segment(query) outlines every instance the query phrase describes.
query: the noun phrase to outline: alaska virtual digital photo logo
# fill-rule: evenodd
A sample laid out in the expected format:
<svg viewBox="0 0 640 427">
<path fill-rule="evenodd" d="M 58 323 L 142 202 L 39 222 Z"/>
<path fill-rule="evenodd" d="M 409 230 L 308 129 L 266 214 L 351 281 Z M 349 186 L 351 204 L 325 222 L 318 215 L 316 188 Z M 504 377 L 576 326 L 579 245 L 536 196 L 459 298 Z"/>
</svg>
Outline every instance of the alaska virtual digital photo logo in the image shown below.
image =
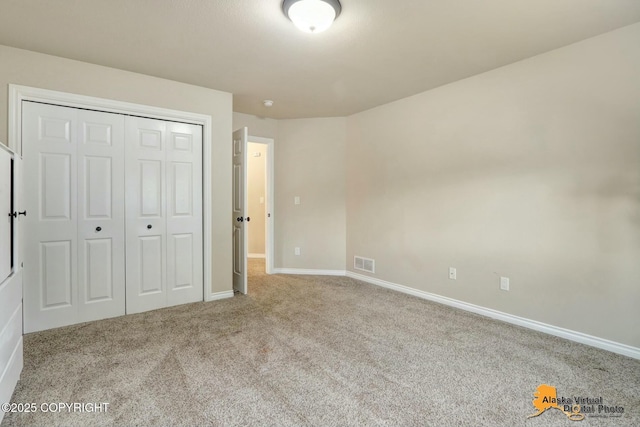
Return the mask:
<svg viewBox="0 0 640 427">
<path fill-rule="evenodd" d="M 624 413 L 624 408 L 616 405 L 605 405 L 602 397 L 558 397 L 556 387 L 545 384 L 540 384 L 534 394 L 533 405 L 537 412 L 526 418 L 536 417 L 551 409 L 556 409 L 563 413 L 569 419 L 573 421 L 581 421 L 585 419 L 585 414 L 591 417 L 621 417 Z"/>
</svg>

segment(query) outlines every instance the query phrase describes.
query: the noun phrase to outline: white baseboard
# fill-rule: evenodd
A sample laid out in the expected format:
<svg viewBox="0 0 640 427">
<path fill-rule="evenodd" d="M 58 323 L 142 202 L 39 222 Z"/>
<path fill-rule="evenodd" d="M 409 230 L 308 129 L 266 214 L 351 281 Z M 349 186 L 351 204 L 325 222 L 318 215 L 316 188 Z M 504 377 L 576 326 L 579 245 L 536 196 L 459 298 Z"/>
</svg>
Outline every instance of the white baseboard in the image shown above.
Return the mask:
<svg viewBox="0 0 640 427">
<path fill-rule="evenodd" d="M 231 289 L 230 291 L 226 291 L 214 293 L 210 294 L 207 300 L 208 301 L 223 300 L 221 299 L 233 298 L 234 294 L 234 293 Z"/>
<path fill-rule="evenodd" d="M 250 258 L 259 258 L 263 259 L 266 258 L 266 255 L 264 254 L 248 253 L 247 257 Z"/>
<path fill-rule="evenodd" d="M 346 270 L 332 270 L 310 269 L 284 268 L 275 268 L 273 272 L 275 274 L 280 274 L 303 275 L 318 275 L 341 276 L 346 276 Z"/>
<path fill-rule="evenodd" d="M 534 330 L 563 338 L 640 360 L 640 348 L 635 347 L 589 335 L 579 332 L 547 324 L 476 305 L 431 293 L 360 274 L 349 271 L 347 271 L 346 276 L 382 287 L 394 290 L 453 307 Z"/>
</svg>

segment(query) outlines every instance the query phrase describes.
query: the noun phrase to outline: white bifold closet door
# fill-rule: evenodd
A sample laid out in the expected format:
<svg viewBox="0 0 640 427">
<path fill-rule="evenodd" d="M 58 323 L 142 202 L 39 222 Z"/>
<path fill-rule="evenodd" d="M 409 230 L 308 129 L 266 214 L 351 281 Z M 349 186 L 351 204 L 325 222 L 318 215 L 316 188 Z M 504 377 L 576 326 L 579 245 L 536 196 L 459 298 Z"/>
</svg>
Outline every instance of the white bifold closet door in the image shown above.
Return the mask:
<svg viewBox="0 0 640 427">
<path fill-rule="evenodd" d="M 202 130 L 199 126 L 29 102 L 23 102 L 22 128 L 24 187 L 27 214 L 25 218 L 24 299 L 25 332 L 29 332 L 203 300 L 202 197 Z"/>
<path fill-rule="evenodd" d="M 22 122 L 24 199 L 27 215 L 24 219 L 25 256 L 24 261 L 24 332 L 29 332 L 125 314 L 124 207 L 124 116 L 29 102 L 24 102 Z"/>
<path fill-rule="evenodd" d="M 135 313 L 163 307 L 203 300 L 202 205 L 202 131 L 201 126 L 134 117 L 126 117 L 126 227 L 127 249 L 126 263 L 127 299 L 127 313 Z"/>
</svg>

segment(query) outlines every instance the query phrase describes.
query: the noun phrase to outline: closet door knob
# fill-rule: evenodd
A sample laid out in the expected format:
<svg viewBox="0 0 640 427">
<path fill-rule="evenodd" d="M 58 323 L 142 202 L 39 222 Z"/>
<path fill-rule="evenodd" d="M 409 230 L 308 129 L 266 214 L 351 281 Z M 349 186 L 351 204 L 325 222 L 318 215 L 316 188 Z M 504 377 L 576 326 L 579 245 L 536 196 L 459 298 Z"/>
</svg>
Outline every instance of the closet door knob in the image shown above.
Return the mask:
<svg viewBox="0 0 640 427">
<path fill-rule="evenodd" d="M 237 222 L 243 222 L 244 220 L 244 218 L 242 217 L 238 217 L 236 218 Z"/>
<path fill-rule="evenodd" d="M 103 229 L 99 226 L 97 227 L 96 228 L 96 232 L 99 232 Z"/>
<path fill-rule="evenodd" d="M 150 224 L 148 224 L 147 227 L 147 229 L 152 229 L 152 225 Z"/>
<path fill-rule="evenodd" d="M 27 215 L 27 211 L 26 210 L 22 212 L 18 212 L 18 215 L 22 215 L 26 216 Z"/>
<path fill-rule="evenodd" d="M 8 216 L 10 217 L 14 217 L 14 219 L 17 215 L 16 212 L 12 212 L 14 213 L 9 213 Z"/>
<path fill-rule="evenodd" d="M 250 217 L 247 217 L 246 220 L 248 222 L 250 222 Z"/>
</svg>

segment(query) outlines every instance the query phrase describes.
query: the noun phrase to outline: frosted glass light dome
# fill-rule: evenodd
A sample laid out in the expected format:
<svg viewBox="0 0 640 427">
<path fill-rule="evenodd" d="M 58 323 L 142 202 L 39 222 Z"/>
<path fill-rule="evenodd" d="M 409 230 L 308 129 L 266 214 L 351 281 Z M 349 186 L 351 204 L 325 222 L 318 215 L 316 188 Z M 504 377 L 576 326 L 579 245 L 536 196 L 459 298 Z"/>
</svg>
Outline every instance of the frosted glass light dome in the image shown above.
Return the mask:
<svg viewBox="0 0 640 427">
<path fill-rule="evenodd" d="M 300 30 L 310 33 L 319 33 L 326 30 L 330 27 L 340 11 L 340 3 L 336 0 L 332 1 L 320 0 L 308 0 L 288 1 L 284 0 L 283 7 L 285 13 Z"/>
</svg>

